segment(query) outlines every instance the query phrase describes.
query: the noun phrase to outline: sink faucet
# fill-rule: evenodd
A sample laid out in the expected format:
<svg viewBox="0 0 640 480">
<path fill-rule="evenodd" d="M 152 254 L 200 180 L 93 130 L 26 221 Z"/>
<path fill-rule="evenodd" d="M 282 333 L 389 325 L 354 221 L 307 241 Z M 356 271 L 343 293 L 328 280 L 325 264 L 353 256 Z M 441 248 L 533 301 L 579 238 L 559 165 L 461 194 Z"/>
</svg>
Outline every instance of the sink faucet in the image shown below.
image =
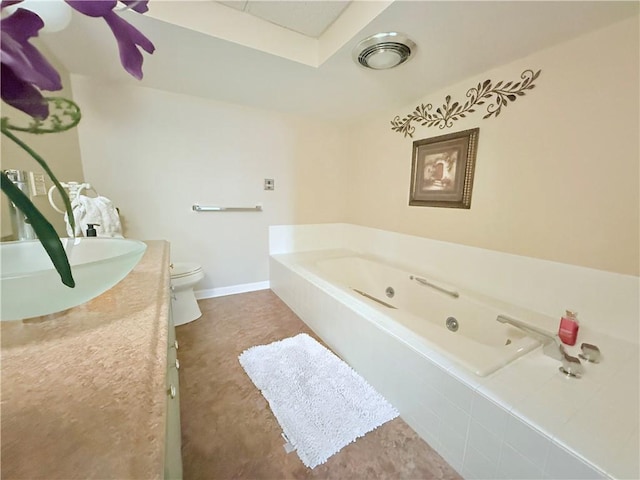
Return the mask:
<svg viewBox="0 0 640 480">
<path fill-rule="evenodd" d="M 10 205 L 10 217 L 11 219 L 13 232 L 17 239 L 18 240 L 28 240 L 36 238 L 36 234 L 27 217 L 11 202 Z M 26 195 L 29 196 L 27 181 L 27 172 L 19 170 L 4 170 L 5 175 Z"/>
<path fill-rule="evenodd" d="M 583 368 L 579 359 L 567 353 L 558 335 L 549 332 L 528 323 L 503 315 L 498 315 L 496 319 L 499 323 L 509 324 L 524 331 L 543 342 L 543 353 L 548 356 L 562 362 L 562 365 L 559 370 L 568 376 L 579 378 L 583 372 Z"/>
</svg>

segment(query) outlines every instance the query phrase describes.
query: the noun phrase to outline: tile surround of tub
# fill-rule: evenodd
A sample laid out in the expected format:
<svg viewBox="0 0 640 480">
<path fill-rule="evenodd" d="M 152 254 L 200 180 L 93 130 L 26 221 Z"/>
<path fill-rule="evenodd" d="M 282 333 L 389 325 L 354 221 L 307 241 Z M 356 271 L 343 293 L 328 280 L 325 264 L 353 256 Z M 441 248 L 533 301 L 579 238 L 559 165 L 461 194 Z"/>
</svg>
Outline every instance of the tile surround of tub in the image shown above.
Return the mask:
<svg viewBox="0 0 640 480">
<path fill-rule="evenodd" d="M 269 227 L 269 254 L 276 254 L 317 250 L 344 248 L 346 237 L 348 224 L 335 223 L 337 224 L 316 224 L 294 225 L 278 225 Z"/>
<path fill-rule="evenodd" d="M 632 473 L 638 476 L 637 455 L 638 429 L 638 384 L 628 384 L 626 395 L 616 403 L 627 411 L 612 411 L 615 426 L 621 423 L 616 418 L 625 420 L 628 427 L 625 439 L 609 437 L 609 443 L 626 446 L 616 451 L 593 452 L 592 431 L 585 431 L 586 420 L 610 401 L 611 392 L 625 391 L 625 379 L 638 379 L 638 362 L 628 361 L 623 372 L 612 372 L 606 365 L 629 355 L 637 359 L 637 345 L 623 344 L 612 337 L 602 337 L 605 360 L 602 365 L 586 365 L 587 376 L 579 381 L 563 378 L 557 371 L 558 362 L 540 354 L 527 355 L 493 375 L 482 379 L 459 369 L 436 355 L 430 359 L 402 346 L 398 340 L 377 328 L 365 328 L 356 304 L 347 306 L 334 300 L 331 295 L 308 279 L 302 278 L 277 259 L 271 258 L 271 285 L 273 290 L 328 344 L 396 405 L 406 422 L 466 478 L 486 478 L 487 472 L 493 472 L 498 479 L 517 475 L 514 466 L 520 464 L 523 472 L 536 478 L 570 478 L 578 472 L 585 478 L 627 477 Z M 329 233 L 324 228 L 307 226 L 305 249 L 335 248 L 338 228 Z M 357 349 L 343 339 L 353 337 L 355 330 L 359 340 Z M 383 352 L 372 351 L 374 345 L 385 345 Z M 423 372 L 417 381 L 411 372 Z"/>
<path fill-rule="evenodd" d="M 272 259 L 271 272 L 272 289 L 335 351 L 351 365 L 399 409 L 404 420 L 452 466 L 466 478 L 484 478 L 487 471 L 495 472 L 495 478 L 517 478 L 516 473 L 520 472 L 528 478 L 549 478 L 568 469 L 575 464 L 583 466 L 590 478 L 607 478 L 599 470 L 583 462 L 547 436 L 511 414 L 509 405 L 502 405 L 494 399 L 489 399 L 474 387 L 465 384 L 433 362 L 408 349 L 379 329 L 366 328 L 366 320 L 345 306 L 332 300 L 331 296 L 316 288 L 312 283 L 286 277 L 294 274 Z M 412 373 L 418 372 L 427 372 L 420 377 L 426 381 L 416 381 Z M 354 349 L 352 340 L 356 332 L 360 348 Z M 384 345 L 383 351 L 373 351 L 371 345 Z M 483 438 L 479 426 L 488 435 Z M 471 411 L 464 411 L 468 404 Z M 553 461 L 547 465 L 549 457 Z"/>
<path fill-rule="evenodd" d="M 282 225 L 270 227 L 270 254 L 342 248 L 377 256 L 408 271 L 412 271 L 527 308 L 558 319 L 567 308 L 578 311 L 582 329 L 595 331 L 628 342 L 640 342 L 640 278 L 561 263 L 521 256 L 350 224 L 315 224 L 311 225 Z M 552 330 L 558 329 L 555 323 L 542 326 Z"/>
</svg>

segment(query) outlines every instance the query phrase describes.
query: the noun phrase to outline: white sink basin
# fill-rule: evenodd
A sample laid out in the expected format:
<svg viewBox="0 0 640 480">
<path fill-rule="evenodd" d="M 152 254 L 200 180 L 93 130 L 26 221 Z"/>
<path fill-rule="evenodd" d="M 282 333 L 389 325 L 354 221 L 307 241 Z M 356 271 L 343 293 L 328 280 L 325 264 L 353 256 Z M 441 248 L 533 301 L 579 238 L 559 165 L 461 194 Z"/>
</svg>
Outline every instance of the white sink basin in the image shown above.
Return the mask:
<svg viewBox="0 0 640 480">
<path fill-rule="evenodd" d="M 44 249 L 38 240 L 1 243 L 1 278 L 1 295 L 0 320 L 16 320 L 58 312 L 84 303 L 96 297 L 112 287 L 125 277 L 140 260 L 146 249 L 146 244 L 137 240 L 95 237 L 97 238 L 63 238 L 62 242 L 68 256 L 76 286 L 72 289 L 64 285 Z"/>
</svg>

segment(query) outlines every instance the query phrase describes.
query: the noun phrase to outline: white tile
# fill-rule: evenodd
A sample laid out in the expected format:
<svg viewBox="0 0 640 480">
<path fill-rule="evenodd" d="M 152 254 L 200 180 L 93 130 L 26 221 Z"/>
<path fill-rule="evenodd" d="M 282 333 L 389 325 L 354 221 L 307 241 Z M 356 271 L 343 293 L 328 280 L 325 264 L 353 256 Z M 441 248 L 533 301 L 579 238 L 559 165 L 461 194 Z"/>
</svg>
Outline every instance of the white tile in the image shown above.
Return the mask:
<svg viewBox="0 0 640 480">
<path fill-rule="evenodd" d="M 440 417 L 429 407 L 416 398 L 413 398 L 405 411 L 401 411 L 402 417 L 408 416 L 412 422 L 411 426 L 417 423 L 420 427 L 421 431 L 426 431 L 430 432 L 430 437 L 434 438 L 438 434 L 440 426 Z"/>
<path fill-rule="evenodd" d="M 506 368 L 503 379 L 510 382 L 517 382 L 526 383 L 526 391 L 535 391 L 555 376 L 558 370 L 559 365 L 558 361 L 544 354 L 543 349 L 539 348 L 526 355 L 521 357 L 511 364 L 517 368 Z"/>
<path fill-rule="evenodd" d="M 569 479 L 582 480 L 599 479 L 606 478 L 600 472 L 585 463 L 567 450 L 553 443 L 550 447 L 548 457 L 544 471 L 545 478 L 557 480 L 571 480 Z"/>
<path fill-rule="evenodd" d="M 499 376 L 495 376 L 487 380 L 487 382 L 478 386 L 476 392 L 480 393 L 486 397 L 494 398 L 500 405 L 503 409 L 510 410 L 516 404 L 524 399 L 530 393 L 526 387 L 527 383 L 522 380 L 512 382 Z"/>
<path fill-rule="evenodd" d="M 615 469 L 606 472 L 616 478 L 631 478 L 636 479 L 640 478 L 640 444 L 638 431 L 636 431 L 631 436 L 620 445 L 620 451 L 613 464 Z"/>
<path fill-rule="evenodd" d="M 427 384 L 431 388 L 435 389 L 442 393 L 443 385 L 448 374 L 448 372 L 439 365 L 431 360 L 425 358 L 423 369 L 420 376 L 420 381 Z"/>
<path fill-rule="evenodd" d="M 445 385 L 448 373 L 438 365 L 429 360 L 425 361 L 424 371 L 421 372 L 419 381 L 426 384 L 431 388 L 443 394 L 445 389 Z"/>
<path fill-rule="evenodd" d="M 455 378 L 470 388 L 474 391 L 477 390 L 478 386 L 485 383 L 488 377 L 480 377 L 477 375 L 466 369 L 460 368 L 460 365 L 454 365 L 447 369 L 447 372 Z"/>
<path fill-rule="evenodd" d="M 618 388 L 612 390 L 605 388 L 591 394 L 590 399 L 584 406 L 583 410 L 586 412 L 601 412 L 610 420 L 638 425 L 639 417 L 639 395 L 638 384 L 629 380 L 627 376 L 625 384 L 618 385 Z M 635 378 L 637 383 L 638 378 L 637 375 Z"/>
<path fill-rule="evenodd" d="M 415 417 L 411 414 L 404 415 L 403 413 L 402 417 L 409 426 L 427 443 L 438 452 L 440 448 L 440 419 L 434 414 L 427 414 L 421 417 Z"/>
<path fill-rule="evenodd" d="M 416 381 L 417 377 L 416 372 L 420 372 L 420 377 L 434 364 L 420 354 L 409 348 L 402 342 L 394 339 L 394 342 L 397 346 L 397 350 L 402 353 L 402 363 L 407 371 L 412 374 L 414 388 L 418 389 L 422 386 L 428 387 L 429 385 L 425 382 Z"/>
<path fill-rule="evenodd" d="M 518 452 L 509 446 L 505 444 L 502 449 L 501 456 L 498 466 L 496 478 L 512 480 L 521 479 L 531 480 L 534 479 L 541 479 L 543 475 L 542 470 Z"/>
<path fill-rule="evenodd" d="M 566 376 L 558 370 L 559 362 L 555 369 L 555 373 L 552 379 L 544 385 L 542 390 L 546 399 L 552 402 L 564 405 L 564 408 L 569 408 L 576 411 L 583 407 L 602 387 L 602 385 L 589 380 L 587 376 L 579 379 Z"/>
<path fill-rule="evenodd" d="M 425 354 L 433 364 L 439 368 L 448 375 L 447 371 L 451 369 L 455 366 L 455 368 L 460 368 L 459 364 L 455 363 L 448 357 L 440 353 L 435 350 L 425 351 Z"/>
<path fill-rule="evenodd" d="M 551 441 L 551 439 L 528 425 L 517 417 L 511 415 L 506 425 L 505 432 L 504 441 L 531 461 L 535 465 L 544 466 Z"/>
<path fill-rule="evenodd" d="M 615 466 L 620 446 L 636 432 L 638 428 L 637 412 L 638 406 L 628 406 L 623 410 L 615 408 L 620 400 L 624 405 L 624 400 L 619 399 L 612 393 L 609 404 L 606 401 L 602 403 L 595 399 L 580 410 L 559 428 L 554 440 L 576 454 L 598 467 L 606 470 L 605 466 Z"/>
<path fill-rule="evenodd" d="M 465 479 L 471 479 L 484 480 L 494 478 L 497 467 L 497 462 L 492 462 L 476 450 L 468 445 L 466 446 L 462 470 L 462 474 Z"/>
<path fill-rule="evenodd" d="M 505 427 L 509 416 L 509 412 L 481 394 L 476 392 L 473 399 L 471 412 L 472 418 L 491 431 L 497 436 L 501 438 L 503 436 Z"/>
<path fill-rule="evenodd" d="M 471 413 L 471 407 L 473 398 L 474 390 L 457 379 L 450 375 L 446 375 L 445 379 L 442 384 L 442 392 L 445 397 L 460 408 L 467 413 Z"/>
<path fill-rule="evenodd" d="M 435 412 L 440 416 L 443 425 L 447 426 L 449 428 L 465 438 L 467 434 L 470 418 L 470 416 L 456 405 L 448 400 L 446 398 L 442 403 L 440 410 Z"/>
<path fill-rule="evenodd" d="M 415 414 L 415 418 L 420 421 L 421 425 L 426 429 L 432 432 L 435 436 L 440 429 L 441 421 L 440 417 L 430 409 L 424 408 Z"/>
<path fill-rule="evenodd" d="M 473 418 L 470 424 L 467 442 L 467 446 L 472 448 L 481 454 L 495 465 L 499 461 L 502 442 L 502 438 L 495 435 L 475 420 Z"/>
<path fill-rule="evenodd" d="M 569 422 L 565 424 L 559 433 L 554 439 L 554 443 L 556 443 L 598 468 L 606 470 L 607 466 L 614 466 L 615 459 L 619 451 L 618 447 L 621 443 L 617 440 L 613 440 L 616 436 L 605 432 L 600 432 L 596 429 L 590 428 L 589 424 L 582 421 L 575 423 Z"/>
<path fill-rule="evenodd" d="M 423 391 L 423 396 L 419 400 L 434 411 L 438 413 L 442 411 L 442 407 L 444 403 L 448 401 L 440 392 L 433 388 L 425 388 Z"/>
<path fill-rule="evenodd" d="M 443 457 L 458 472 L 462 470 L 465 447 L 465 437 L 459 434 L 455 431 L 444 424 L 441 424 L 440 433 L 440 439 L 441 453 Z"/>
<path fill-rule="evenodd" d="M 558 430 L 576 413 L 570 404 L 568 405 L 563 402 L 559 402 L 550 400 L 543 395 L 539 396 L 532 396 L 522 401 L 511 410 L 511 414 L 517 416 L 530 423 L 535 425 L 541 432 L 553 438 Z"/>
</svg>

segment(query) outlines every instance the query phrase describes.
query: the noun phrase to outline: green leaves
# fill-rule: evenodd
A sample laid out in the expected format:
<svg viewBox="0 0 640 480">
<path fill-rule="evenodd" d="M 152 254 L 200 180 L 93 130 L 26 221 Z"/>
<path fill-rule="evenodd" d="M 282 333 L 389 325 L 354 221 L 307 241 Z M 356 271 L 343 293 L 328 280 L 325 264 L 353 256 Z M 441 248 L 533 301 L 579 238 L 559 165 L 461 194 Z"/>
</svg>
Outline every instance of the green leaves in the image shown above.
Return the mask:
<svg viewBox="0 0 640 480">
<path fill-rule="evenodd" d="M 38 238 L 48 254 L 61 278 L 63 284 L 72 288 L 76 285 L 73 278 L 67 256 L 63 246 L 55 230 L 52 226 L 24 193 L 2 172 L 0 171 L 1 189 L 20 211 L 24 213 L 34 230 Z"/>
<path fill-rule="evenodd" d="M 36 134 L 56 133 L 68 130 L 76 126 L 81 121 L 81 113 L 77 104 L 71 100 L 61 97 L 45 97 L 44 99 L 48 104 L 50 115 L 44 120 L 32 118 L 27 126 L 12 124 L 7 116 L 2 118 L 2 127 L 9 130 L 26 132 Z"/>
<path fill-rule="evenodd" d="M 8 137 L 17 144 L 24 150 L 34 159 L 35 159 L 48 175 L 56 187 L 62 198 L 65 205 L 65 208 L 72 230 L 75 231 L 75 220 L 72 211 L 72 209 L 68 195 L 55 176 L 53 172 L 42 157 L 33 150 L 24 142 L 13 134 L 8 128 L 13 128 L 3 121 L 0 129 L 1 133 Z"/>
<path fill-rule="evenodd" d="M 76 126 L 81 118 L 80 109 L 74 102 L 60 97 L 46 98 L 49 103 L 51 113 L 45 121 L 33 120 L 31 124 L 25 127 L 11 124 L 8 118 L 3 117 L 0 122 L 0 132 L 19 146 L 26 152 L 45 170 L 63 199 L 69 222 L 73 231 L 75 231 L 75 222 L 70 201 L 67 194 L 44 159 L 10 130 L 14 130 L 38 134 L 55 133 L 67 130 Z M 75 284 L 66 253 L 58 235 L 53 227 L 25 194 L 9 180 L 9 178 L 2 172 L 2 190 L 18 209 L 26 216 L 60 276 L 63 284 L 73 288 Z"/>
</svg>

